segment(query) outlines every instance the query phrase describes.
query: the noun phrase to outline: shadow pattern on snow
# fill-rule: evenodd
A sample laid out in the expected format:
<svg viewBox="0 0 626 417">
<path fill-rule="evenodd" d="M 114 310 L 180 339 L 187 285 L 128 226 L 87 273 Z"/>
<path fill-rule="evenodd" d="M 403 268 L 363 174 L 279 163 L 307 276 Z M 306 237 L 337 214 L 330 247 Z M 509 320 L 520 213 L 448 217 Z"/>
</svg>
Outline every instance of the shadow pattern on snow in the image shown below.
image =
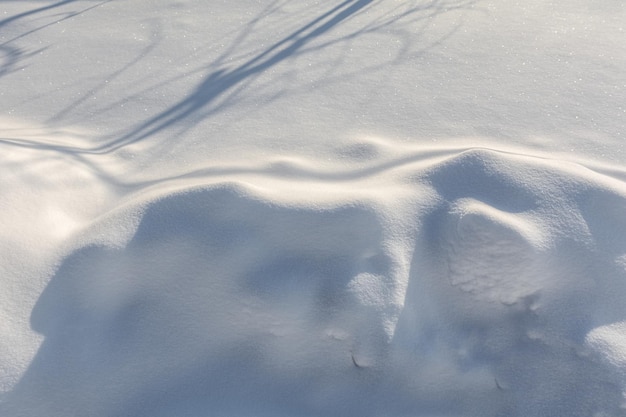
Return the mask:
<svg viewBox="0 0 626 417">
<path fill-rule="evenodd" d="M 232 106 L 245 94 L 249 93 L 257 101 L 272 101 L 278 97 L 259 97 L 261 88 L 251 93 L 253 83 L 263 74 L 286 62 L 319 52 L 332 46 L 348 43 L 355 38 L 369 34 L 391 33 L 402 45 L 396 55 L 372 67 L 358 68 L 353 73 L 334 76 L 331 69 L 323 75 L 323 82 L 332 82 L 333 78 L 348 79 L 358 74 L 383 68 L 403 59 L 403 55 L 415 54 L 411 47 L 435 17 L 457 10 L 470 9 L 477 0 L 412 0 L 387 9 L 386 13 L 376 13 L 376 8 L 385 3 L 380 0 L 344 0 L 331 7 L 325 12 L 306 21 L 293 31 L 234 67 L 229 67 L 228 62 L 239 54 L 251 54 L 245 42 L 272 13 L 281 13 L 291 0 L 278 0 L 270 3 L 259 16 L 252 19 L 240 32 L 222 55 L 211 62 L 177 77 L 162 82 L 150 89 L 177 81 L 181 78 L 202 74 L 202 81 L 176 103 L 123 132 L 104 138 L 104 144 L 89 148 L 39 143 L 30 140 L 5 138 L 0 139 L 2 143 L 52 150 L 76 154 L 86 153 L 97 154 L 112 152 L 125 146 L 142 141 L 166 129 L 176 128 L 180 134 L 215 114 Z M 106 79 L 115 78 L 149 54 L 155 44 L 140 53 L 135 61 L 129 63 Z M 448 33 L 419 47 L 419 52 L 438 46 L 456 31 L 456 27 Z M 57 122 L 88 98 L 89 93 L 75 103 L 61 110 L 53 121 Z M 363 24 L 355 30 L 344 32 L 338 31 L 344 24 L 355 18 L 362 18 Z M 29 12 L 35 13 L 73 2 L 64 1 Z M 123 97 L 124 101 L 132 100 L 141 94 L 137 93 L 131 97 Z M 372 18 L 362 16 L 372 12 Z"/>
<path fill-rule="evenodd" d="M 0 77 L 6 75 L 24 68 L 23 61 L 35 56 L 44 51 L 47 47 L 32 50 L 28 50 L 16 45 L 16 41 L 26 37 L 36 32 L 63 21 L 69 19 L 76 17 L 88 11 L 96 8 L 113 0 L 99 1 L 94 5 L 78 10 L 67 11 L 57 14 L 57 9 L 65 9 L 65 7 L 76 3 L 84 3 L 76 0 L 64 0 L 32 9 L 13 15 L 4 18 L 0 20 L 0 31 L 5 27 L 9 27 L 22 19 L 31 18 L 40 15 L 46 19 L 51 21 L 35 28 L 3 41 L 0 45 Z"/>
<path fill-rule="evenodd" d="M 355 32 L 336 38 L 329 34 L 339 26 L 363 13 L 376 8 L 378 0 L 345 0 L 322 14 L 314 18 L 235 68 L 224 67 L 221 62 L 227 60 L 224 55 L 208 67 L 213 68 L 200 84 L 183 99 L 166 110 L 150 118 L 113 141 L 93 151 L 99 152 L 115 150 L 128 144 L 140 141 L 170 127 L 177 126 L 184 130 L 215 113 L 229 107 L 255 78 L 274 67 L 288 60 L 323 49 L 355 37 L 384 30 L 392 30 L 395 23 L 401 22 L 410 26 L 419 21 L 426 21 L 440 14 L 463 8 L 469 8 L 476 0 L 433 0 L 409 2 L 398 12 L 370 22 Z M 405 43 L 410 43 L 409 34 L 395 29 L 398 36 Z M 274 2 L 267 10 L 280 10 L 282 2 Z M 235 45 L 230 48 L 230 54 L 237 47 Z M 401 49 L 406 52 L 407 46 Z"/>
</svg>

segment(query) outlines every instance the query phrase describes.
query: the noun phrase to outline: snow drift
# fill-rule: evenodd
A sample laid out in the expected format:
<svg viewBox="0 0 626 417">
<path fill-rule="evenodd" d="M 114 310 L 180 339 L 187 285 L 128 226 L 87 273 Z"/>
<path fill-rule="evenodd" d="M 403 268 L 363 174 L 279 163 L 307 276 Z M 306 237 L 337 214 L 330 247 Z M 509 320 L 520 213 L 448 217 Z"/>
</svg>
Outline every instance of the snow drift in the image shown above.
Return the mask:
<svg viewBox="0 0 626 417">
<path fill-rule="evenodd" d="M 626 293 L 626 186 L 622 181 L 574 163 L 487 149 L 411 149 L 413 156 L 387 161 L 371 158 L 356 169 L 339 172 L 312 171 L 304 162 L 273 163 L 255 172 L 203 178 L 204 185 L 151 186 L 138 192 L 99 222 L 126 222 L 133 231 L 119 246 L 105 245 L 107 229 L 96 222 L 77 235 L 75 247 L 63 260 L 32 310 L 31 325 L 45 339 L 19 384 L 0 403 L 4 415 L 74 415 L 348 415 L 622 415 L 625 389 L 622 328 L 626 316 L 622 301 Z M 347 147 L 376 154 L 383 142 L 370 141 Z"/>
<path fill-rule="evenodd" d="M 626 96 L 625 3 L 618 0 L 571 0 L 566 2 L 481 0 L 347 0 L 306 2 L 293 0 L 7 1 L 0 2 L 0 415 L 12 417 L 226 416 L 507 417 L 559 416 L 590 417 L 626 416 L 626 397 L 626 177 L 623 139 Z"/>
</svg>

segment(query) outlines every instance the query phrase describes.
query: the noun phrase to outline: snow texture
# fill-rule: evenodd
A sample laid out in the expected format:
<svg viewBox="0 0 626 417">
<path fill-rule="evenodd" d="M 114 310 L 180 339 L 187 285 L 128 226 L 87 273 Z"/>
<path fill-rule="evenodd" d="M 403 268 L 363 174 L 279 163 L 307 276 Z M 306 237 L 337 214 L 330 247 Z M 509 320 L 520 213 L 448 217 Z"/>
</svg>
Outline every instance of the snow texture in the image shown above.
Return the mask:
<svg viewBox="0 0 626 417">
<path fill-rule="evenodd" d="M 2 1 L 0 14 L 0 415 L 14 417 L 205 416 L 526 417 L 537 416 L 626 417 L 626 173 L 623 141 L 626 112 L 626 5 L 618 0 L 514 3 L 495 0 L 347 0 L 315 2 L 284 0 L 24 1 Z"/>
</svg>

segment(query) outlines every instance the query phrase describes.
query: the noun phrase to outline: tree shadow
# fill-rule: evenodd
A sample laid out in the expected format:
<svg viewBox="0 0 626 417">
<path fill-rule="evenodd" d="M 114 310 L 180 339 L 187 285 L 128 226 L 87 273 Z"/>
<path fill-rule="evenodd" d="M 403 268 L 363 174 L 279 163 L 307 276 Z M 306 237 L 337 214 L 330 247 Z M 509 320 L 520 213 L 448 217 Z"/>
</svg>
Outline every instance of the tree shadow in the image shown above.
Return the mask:
<svg viewBox="0 0 626 417">
<path fill-rule="evenodd" d="M 64 152 L 98 154 L 113 152 L 127 145 L 139 142 L 170 128 L 178 129 L 177 134 L 183 133 L 204 120 L 233 106 L 254 85 L 257 100 L 264 87 L 257 82 L 262 75 L 283 63 L 306 55 L 320 52 L 332 46 L 343 44 L 348 48 L 351 41 L 369 34 L 383 34 L 394 37 L 400 45 L 396 53 L 380 62 L 335 75 L 333 70 L 341 64 L 341 56 L 336 62 L 328 64 L 327 70 L 319 78 L 325 83 L 339 82 L 369 71 L 377 71 L 409 57 L 411 53 L 421 53 L 442 43 L 456 31 L 457 27 L 424 45 L 418 45 L 418 52 L 412 50 L 413 45 L 425 32 L 434 17 L 453 11 L 471 8 L 477 0 L 413 0 L 385 9 L 383 13 L 376 13 L 376 7 L 383 4 L 383 0 L 345 0 L 316 16 L 307 19 L 295 29 L 269 46 L 245 59 L 246 52 L 243 46 L 261 25 L 265 25 L 268 17 L 282 12 L 291 0 L 276 0 L 269 5 L 243 28 L 223 53 L 211 62 L 178 76 L 160 82 L 121 100 L 127 101 L 140 96 L 144 93 L 189 77 L 204 74 L 202 81 L 180 100 L 162 111 L 128 129 L 102 138 L 104 143 L 95 147 L 51 146 L 26 140 L 4 140 L 5 143 L 44 148 Z M 330 35 L 349 21 L 358 18 L 364 22 L 353 29 L 348 29 L 336 35 Z M 60 111 L 53 119 L 60 119 L 80 104 L 83 99 Z M 117 76 L 138 62 L 149 53 L 151 49 L 145 51 L 136 60 L 113 75 Z M 272 87 L 273 92 L 261 100 L 267 104 L 281 95 Z M 243 62 L 230 68 L 228 62 L 243 58 Z M 66 4 L 65 0 L 57 5 Z"/>
<path fill-rule="evenodd" d="M 239 94 L 259 76 L 285 61 L 310 53 L 318 52 L 330 46 L 385 29 L 393 30 L 392 25 L 405 19 L 404 24 L 410 25 L 420 21 L 425 21 L 439 14 L 462 8 L 466 8 L 473 4 L 473 0 L 433 0 L 402 7 L 400 11 L 394 10 L 369 22 L 355 31 L 339 37 L 327 36 L 332 30 L 363 13 L 373 9 L 379 1 L 372 0 L 346 0 L 317 16 L 235 68 L 224 67 L 221 63 L 231 56 L 237 48 L 237 43 L 250 33 L 261 17 L 254 20 L 225 54 L 209 65 L 210 72 L 204 78 L 184 99 L 145 121 L 103 146 L 92 150 L 98 152 L 106 152 L 118 149 L 128 144 L 141 141 L 169 127 L 179 126 L 183 132 L 199 121 L 227 108 L 236 101 Z M 405 53 L 411 43 L 410 35 L 398 28 L 393 33 L 405 44 L 397 55 L 391 62 Z M 346 79 L 364 71 L 378 69 L 391 63 L 386 63 L 369 68 L 360 68 L 353 74 L 344 74 L 341 78 Z M 332 75 L 328 73 L 323 76 L 325 82 L 333 82 Z M 280 2 L 275 2 L 267 10 L 280 9 Z"/>
<path fill-rule="evenodd" d="M 78 0 L 63 0 L 54 3 L 32 9 L 5 18 L 0 20 L 0 27 L 10 24 L 24 18 L 54 9 L 67 5 L 71 3 L 74 3 Z"/>
<path fill-rule="evenodd" d="M 26 66 L 22 62 L 44 51 L 47 47 L 30 50 L 14 45 L 16 41 L 27 36 L 68 19 L 76 17 L 86 12 L 96 8 L 113 0 L 103 0 L 99 1 L 95 4 L 78 10 L 64 11 L 57 15 L 52 15 L 48 16 L 47 12 L 55 11 L 64 7 L 75 3 L 79 3 L 78 0 L 63 0 L 54 3 L 32 9 L 16 14 L 10 16 L 0 20 L 0 30 L 10 26 L 23 19 L 42 14 L 52 18 L 51 22 L 39 26 L 3 41 L 0 45 L 0 77 L 4 76 L 16 71 L 24 68 Z"/>
<path fill-rule="evenodd" d="M 325 13 L 315 18 L 303 26 L 267 48 L 241 65 L 233 69 L 219 69 L 212 72 L 192 91 L 190 95 L 163 112 L 149 119 L 117 140 L 108 144 L 107 149 L 114 149 L 130 142 L 136 142 L 154 134 L 166 127 L 186 121 L 195 114 L 204 111 L 206 117 L 216 111 L 211 105 L 232 90 L 236 90 L 237 86 L 285 60 L 298 54 L 305 46 L 372 4 L 374 0 L 346 0 Z"/>
<path fill-rule="evenodd" d="M 36 55 L 45 50 L 47 48 L 41 48 L 30 51 L 22 48 L 2 44 L 0 47 L 0 77 L 2 77 L 25 68 L 25 65 L 21 63 L 27 59 Z"/>
</svg>

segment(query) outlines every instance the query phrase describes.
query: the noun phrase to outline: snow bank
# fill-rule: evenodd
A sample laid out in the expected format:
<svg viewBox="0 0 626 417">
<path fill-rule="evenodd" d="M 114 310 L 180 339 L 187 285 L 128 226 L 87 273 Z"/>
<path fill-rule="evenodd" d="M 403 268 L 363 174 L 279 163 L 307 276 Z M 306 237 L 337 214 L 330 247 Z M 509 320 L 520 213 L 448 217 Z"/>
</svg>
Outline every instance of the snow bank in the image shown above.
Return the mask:
<svg viewBox="0 0 626 417">
<path fill-rule="evenodd" d="M 412 147 L 413 157 L 388 162 L 371 158 L 358 169 L 335 172 L 311 172 L 300 166 L 271 163 L 263 173 L 205 177 L 205 185 L 154 185 L 136 192 L 118 211 L 107 216 L 136 229 L 124 245 L 103 245 L 108 228 L 96 222 L 75 237 L 75 246 L 64 259 L 32 309 L 31 326 L 45 337 L 27 372 L 0 404 L 5 415 L 208 415 L 476 415 L 621 415 L 625 389 L 622 326 L 626 311 L 621 300 L 626 294 L 626 223 L 621 216 L 626 205 L 626 184 L 575 163 L 485 149 L 451 150 L 417 152 Z M 365 141 L 349 149 L 371 149 L 381 146 Z M 410 151 L 388 143 L 401 155 Z"/>
<path fill-rule="evenodd" d="M 257 1 L 155 0 L 139 2 L 76 0 L 0 1 L 0 415 L 13 417 L 122 416 L 521 416 L 625 416 L 626 177 L 623 139 L 626 96 L 624 33 L 626 6 L 618 0 L 585 1 L 419 0 Z"/>
</svg>

